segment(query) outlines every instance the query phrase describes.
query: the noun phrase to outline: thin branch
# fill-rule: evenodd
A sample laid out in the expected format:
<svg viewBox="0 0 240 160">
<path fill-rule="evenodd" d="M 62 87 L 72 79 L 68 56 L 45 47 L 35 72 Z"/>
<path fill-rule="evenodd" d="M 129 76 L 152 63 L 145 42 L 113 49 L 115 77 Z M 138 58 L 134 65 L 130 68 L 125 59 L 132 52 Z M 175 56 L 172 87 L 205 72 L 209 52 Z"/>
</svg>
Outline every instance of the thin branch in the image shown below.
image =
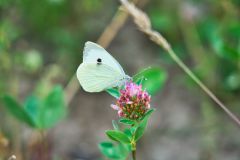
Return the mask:
<svg viewBox="0 0 240 160">
<path fill-rule="evenodd" d="M 177 56 L 168 42 L 161 34 L 157 32 L 152 29 L 150 21 L 147 15 L 142 11 L 134 6 L 134 4 L 130 3 L 126 0 L 120 0 L 126 11 L 133 17 L 134 21 L 140 30 L 149 36 L 151 40 L 163 48 L 171 57 L 178 65 L 192 80 L 196 82 L 201 89 L 220 107 L 221 107 L 228 116 L 240 127 L 240 121 L 237 116 L 228 109 L 213 93 L 200 79 L 196 77 L 194 73 L 185 65 L 181 59 Z"/>
<path fill-rule="evenodd" d="M 136 150 L 133 150 L 132 153 L 132 160 L 136 160 Z"/>
</svg>

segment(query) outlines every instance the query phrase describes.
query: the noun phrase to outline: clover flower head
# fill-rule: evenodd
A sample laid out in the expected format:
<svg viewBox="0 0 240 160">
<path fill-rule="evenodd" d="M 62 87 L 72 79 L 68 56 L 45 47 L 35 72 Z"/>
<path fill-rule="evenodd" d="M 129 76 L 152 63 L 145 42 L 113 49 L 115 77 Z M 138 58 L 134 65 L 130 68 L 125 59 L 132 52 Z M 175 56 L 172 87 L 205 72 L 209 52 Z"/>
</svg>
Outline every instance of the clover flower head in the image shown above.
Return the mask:
<svg viewBox="0 0 240 160">
<path fill-rule="evenodd" d="M 138 85 L 132 82 L 127 82 L 124 88 L 125 89 L 120 90 L 120 96 L 117 100 L 116 104 L 112 104 L 111 106 L 113 109 L 118 111 L 119 118 L 120 117 L 122 117 L 127 118 L 133 120 L 137 120 L 141 118 L 150 108 L 150 102 L 151 96 L 146 92 L 148 91 L 142 90 L 142 85 Z"/>
</svg>

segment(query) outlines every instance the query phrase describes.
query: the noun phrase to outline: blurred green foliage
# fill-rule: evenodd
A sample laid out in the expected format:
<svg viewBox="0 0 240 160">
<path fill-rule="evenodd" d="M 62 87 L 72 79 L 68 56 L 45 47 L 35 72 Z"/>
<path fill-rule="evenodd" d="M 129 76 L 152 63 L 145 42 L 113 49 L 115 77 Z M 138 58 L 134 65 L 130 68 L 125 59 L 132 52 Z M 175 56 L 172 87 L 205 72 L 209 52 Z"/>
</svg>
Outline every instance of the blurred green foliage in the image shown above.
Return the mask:
<svg viewBox="0 0 240 160">
<path fill-rule="evenodd" d="M 6 108 L 8 111 L 10 113 L 16 118 L 20 121 L 25 123 L 31 127 L 35 127 L 35 124 L 32 118 L 31 117 L 24 108 L 25 107 L 23 107 L 13 98 L 9 96 L 4 96 L 3 99 L 4 103 L 5 101 Z"/>
<path fill-rule="evenodd" d="M 100 150 L 102 154 L 110 159 L 117 160 L 122 160 L 126 159 L 126 156 L 127 158 L 131 150 L 129 145 L 125 145 L 121 143 L 115 144 L 111 142 L 107 142 L 107 141 L 105 142 L 101 142 L 99 145 Z"/>
<path fill-rule="evenodd" d="M 155 1 L 149 4 L 147 8 L 148 12 L 152 21 L 153 27 L 159 31 L 164 35 L 166 35 L 170 42 L 180 55 L 184 58 L 187 53 L 195 62 L 196 68 L 195 72 L 208 83 L 209 81 L 209 77 L 214 78 L 214 86 L 218 86 L 217 88 L 229 94 L 239 96 L 240 86 L 240 81 L 239 77 L 240 73 L 240 32 L 239 9 L 239 2 L 234 0 L 230 1 L 220 0 L 222 1 L 217 1 L 205 0 L 179 3 L 171 7 L 167 1 Z M 175 10 L 178 5 L 177 12 Z M 213 77 L 213 72 L 216 77 Z M 161 56 L 165 57 L 162 53 Z M 179 51 L 179 45 L 181 48 Z"/>
<path fill-rule="evenodd" d="M 27 97 L 26 101 L 23 105 L 18 102 L 12 97 L 7 95 L 2 98 L 5 105 L 5 109 L 13 116 L 21 122 L 22 122 L 28 125 L 28 126 L 39 130 L 46 129 L 50 128 L 56 125 L 59 121 L 65 117 L 67 110 L 66 112 L 66 107 L 64 103 L 63 91 L 61 87 L 59 86 L 55 86 L 50 93 L 42 100 L 41 100 L 37 97 L 33 95 Z"/>
<path fill-rule="evenodd" d="M 5 98 L 0 100 L 0 118 L 1 122 L 7 122 L 0 124 L 1 133 L 4 132 L 13 144 L 7 148 L 8 152 L 4 154 L 0 151 L 0 159 L 7 159 L 8 154 L 13 153 L 18 142 L 21 141 L 17 135 L 15 140 L 15 133 L 8 133 L 14 131 L 9 120 L 8 115 L 12 115 L 22 124 L 25 124 L 35 130 L 47 131 L 55 126 L 61 120 L 65 117 L 67 108 L 64 103 L 63 91 L 60 86 L 55 86 L 56 83 L 66 84 L 74 73 L 75 74 L 77 65 L 82 61 L 81 57 L 83 46 L 86 40 L 95 40 L 106 26 L 112 15 L 117 7 L 116 3 L 105 0 L 100 1 L 96 0 L 79 1 L 59 0 L 42 0 L 37 2 L 30 0 L 0 0 L 0 96 Z M 107 3 L 116 7 L 105 10 L 104 5 Z M 24 150 L 25 155 L 31 154 Z M 99 23 L 95 26 L 97 17 Z M 105 16 L 98 17 L 99 13 Z M 23 99 L 25 99 L 24 103 L 20 103 Z M 15 128 L 22 128 L 22 125 Z M 33 94 L 28 93 L 33 90 Z M 34 142 L 34 139 L 29 140 Z"/>
<path fill-rule="evenodd" d="M 100 1 L 95 0 L 83 1 L 51 0 L 42 0 L 37 3 L 31 0 L 23 0 L 19 1 L 9 0 L 0 0 L 0 64 L 1 62 L 0 70 L 1 74 L 0 79 L 0 95 L 12 88 L 7 85 L 9 81 L 15 81 L 15 80 L 10 73 L 13 72 L 16 74 L 27 74 L 33 76 L 37 75 L 43 71 L 43 66 L 53 63 L 57 64 L 61 64 L 61 67 L 65 68 L 65 81 L 69 79 L 75 71 L 76 67 L 81 62 L 81 53 L 86 37 L 96 39 L 99 35 L 106 25 L 103 21 L 97 28 L 91 25 L 98 13 L 104 11 L 103 6 L 106 0 Z M 111 11 L 114 12 L 114 8 L 107 11 Z M 112 15 L 106 15 L 110 18 Z M 72 65 L 68 65 L 70 61 Z"/>
</svg>

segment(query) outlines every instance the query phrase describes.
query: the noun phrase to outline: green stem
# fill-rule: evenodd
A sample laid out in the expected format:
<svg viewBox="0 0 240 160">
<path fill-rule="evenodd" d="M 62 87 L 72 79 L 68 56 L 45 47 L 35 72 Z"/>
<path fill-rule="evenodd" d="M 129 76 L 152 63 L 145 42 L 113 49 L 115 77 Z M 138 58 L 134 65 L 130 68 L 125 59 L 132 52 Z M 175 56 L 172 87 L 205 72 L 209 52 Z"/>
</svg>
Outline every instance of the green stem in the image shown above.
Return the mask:
<svg viewBox="0 0 240 160">
<path fill-rule="evenodd" d="M 132 153 L 132 160 L 136 160 L 136 150 L 133 150 Z"/>
<path fill-rule="evenodd" d="M 133 138 L 131 142 L 132 156 L 132 160 L 136 160 L 136 140 L 135 142 L 136 129 L 133 134 Z M 131 126 L 134 127 L 134 125 L 137 125 L 135 124 Z"/>
</svg>

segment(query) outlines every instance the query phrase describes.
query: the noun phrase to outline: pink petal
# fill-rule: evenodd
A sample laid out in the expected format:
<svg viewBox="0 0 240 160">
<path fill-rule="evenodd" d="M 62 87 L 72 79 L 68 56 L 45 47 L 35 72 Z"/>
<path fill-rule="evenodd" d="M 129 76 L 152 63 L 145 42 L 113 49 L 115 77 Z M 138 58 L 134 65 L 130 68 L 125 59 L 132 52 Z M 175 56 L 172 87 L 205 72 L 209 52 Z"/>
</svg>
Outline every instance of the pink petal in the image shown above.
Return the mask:
<svg viewBox="0 0 240 160">
<path fill-rule="evenodd" d="M 112 108 L 115 110 L 119 110 L 120 109 L 119 106 L 115 105 L 112 104 L 111 107 Z"/>
<path fill-rule="evenodd" d="M 150 104 L 148 104 L 147 107 L 147 109 L 150 109 Z"/>
<path fill-rule="evenodd" d="M 127 101 L 126 104 L 132 104 L 134 102 L 130 101 Z"/>
<path fill-rule="evenodd" d="M 123 111 L 121 110 L 118 111 L 118 116 L 121 117 L 123 116 Z"/>
</svg>

